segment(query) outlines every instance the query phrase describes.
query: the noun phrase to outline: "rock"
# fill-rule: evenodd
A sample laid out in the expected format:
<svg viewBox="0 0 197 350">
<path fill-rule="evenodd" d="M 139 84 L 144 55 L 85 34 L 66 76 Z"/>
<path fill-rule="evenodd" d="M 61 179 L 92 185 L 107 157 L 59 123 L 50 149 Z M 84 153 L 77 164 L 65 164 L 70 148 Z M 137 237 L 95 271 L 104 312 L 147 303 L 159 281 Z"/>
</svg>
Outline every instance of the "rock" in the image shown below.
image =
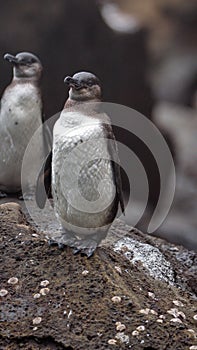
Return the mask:
<svg viewBox="0 0 197 350">
<path fill-rule="evenodd" d="M 8 218 L 9 223 L 15 224 L 19 224 L 23 223 L 24 219 L 24 216 L 21 210 L 21 208 L 19 204 L 12 202 L 10 203 L 1 204 L 0 209 L 0 216 L 1 222 L 2 224 L 2 219 L 3 217 L 3 222 L 6 222 L 6 218 Z"/>
<path fill-rule="evenodd" d="M 140 263 L 141 266 L 153 277 L 160 280 L 163 280 L 169 283 L 173 283 L 174 281 L 173 271 L 171 266 L 169 262 L 165 259 L 163 255 L 159 250 L 159 249 L 148 244 L 142 243 L 128 237 L 124 237 L 123 239 L 120 239 L 115 243 L 114 248 L 115 252 L 119 252 L 123 254 L 130 262 L 134 264 Z"/>
<path fill-rule="evenodd" d="M 19 235 L 17 221 L 13 224 L 13 214 L 21 224 L 21 208 L 11 203 L 6 205 L 0 205 L 1 261 L 2 270 L 1 277 L 1 289 L 5 289 L 9 292 L 2 297 L 1 312 L 2 321 L 0 328 L 1 345 L 3 349 L 21 349 L 43 350 L 47 348 L 80 350 L 85 349 L 108 349 L 110 345 L 122 349 L 153 349 L 162 350 L 167 348 L 184 350 L 195 345 L 196 325 L 196 306 L 195 291 L 188 282 L 187 273 L 191 266 L 195 264 L 196 254 L 191 260 L 191 253 L 183 248 L 174 246 L 160 239 L 153 238 L 116 220 L 105 244 L 98 248 L 91 259 L 78 255 L 74 256 L 70 247 L 59 251 L 57 247 L 49 247 L 42 233 L 38 233 L 38 237 L 32 237 L 32 232 L 36 228 L 29 226 L 22 213 L 23 223 L 30 228 L 25 237 Z M 173 279 L 169 278 L 168 268 L 164 279 L 156 273 L 152 275 L 144 262 L 143 251 L 145 256 L 151 247 L 153 252 L 152 257 L 153 266 L 157 263 L 157 268 L 165 262 L 173 273 Z M 129 259 L 124 253 L 117 249 L 120 245 L 123 235 L 127 243 L 132 243 L 133 259 Z M 50 281 L 50 294 L 44 297 L 34 298 L 40 289 L 40 282 L 45 280 Z M 20 288 L 16 289 L 6 283 L 14 271 L 15 276 L 20 276 Z M 113 296 L 121 296 L 121 302 L 115 304 L 112 300 Z M 172 317 L 181 319 L 181 323 L 173 321 Z M 143 314 L 141 308 L 150 310 Z M 82 273 L 86 269 L 88 273 L 85 277 Z M 121 267 L 121 274 L 115 267 Z M 9 221 L 8 208 L 11 214 Z M 123 327 L 117 330 L 118 324 Z M 156 263 L 159 255 L 161 258 Z"/>
</svg>

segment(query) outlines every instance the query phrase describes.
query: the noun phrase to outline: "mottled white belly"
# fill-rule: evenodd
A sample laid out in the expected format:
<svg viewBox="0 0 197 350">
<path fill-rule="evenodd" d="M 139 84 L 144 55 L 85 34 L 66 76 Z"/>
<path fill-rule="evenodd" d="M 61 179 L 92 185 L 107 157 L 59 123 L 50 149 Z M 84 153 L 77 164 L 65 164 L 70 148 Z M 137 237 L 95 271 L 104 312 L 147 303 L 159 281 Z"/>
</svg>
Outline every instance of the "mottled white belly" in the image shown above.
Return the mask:
<svg viewBox="0 0 197 350">
<path fill-rule="evenodd" d="M 35 91 L 35 87 L 30 84 L 17 85 L 12 89 L 7 89 L 4 94 L 1 103 L 0 126 L 0 190 L 4 190 L 8 192 L 12 192 L 20 190 L 21 186 L 21 168 L 24 154 L 27 146 L 33 134 L 42 124 L 41 115 L 41 103 L 40 98 Z M 32 165 L 43 157 L 43 139 L 42 132 L 39 132 L 37 139 L 32 145 L 32 155 L 34 155 L 30 162 L 30 166 L 27 172 L 27 185 L 31 185 L 31 165 Z"/>
<path fill-rule="evenodd" d="M 54 130 L 53 158 L 52 165 L 52 185 L 55 211 L 64 228 L 77 234 L 82 236 L 88 234 L 96 233 L 96 231 L 106 231 L 110 226 L 112 219 L 112 211 L 114 207 L 115 191 L 113 172 L 107 147 L 106 139 L 104 139 L 103 132 L 100 123 L 96 122 L 92 122 L 92 120 L 85 116 L 72 113 L 67 113 L 63 115 L 66 120 L 60 117 L 55 125 Z"/>
</svg>

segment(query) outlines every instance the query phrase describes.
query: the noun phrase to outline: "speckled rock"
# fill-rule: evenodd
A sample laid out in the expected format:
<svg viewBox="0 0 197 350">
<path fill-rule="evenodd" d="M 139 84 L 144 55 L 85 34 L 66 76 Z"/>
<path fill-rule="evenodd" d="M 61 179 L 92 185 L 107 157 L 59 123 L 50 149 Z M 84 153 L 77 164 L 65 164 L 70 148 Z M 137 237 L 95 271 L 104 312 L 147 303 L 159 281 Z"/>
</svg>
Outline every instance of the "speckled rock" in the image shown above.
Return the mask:
<svg viewBox="0 0 197 350">
<path fill-rule="evenodd" d="M 9 292 L 0 298 L 1 310 L 0 341 L 3 350 L 30 350 L 59 350 L 66 349 L 79 350 L 92 349 L 107 350 L 112 348 L 142 350 L 150 348 L 160 350 L 183 350 L 195 348 L 197 329 L 196 317 L 197 305 L 195 294 L 191 284 L 187 281 L 186 259 L 188 268 L 190 267 L 189 252 L 183 248 L 173 246 L 163 241 L 144 234 L 123 224 L 118 220 L 114 223 L 106 245 L 98 248 L 93 257 L 89 259 L 80 255 L 73 255 L 71 248 L 60 250 L 56 247 L 49 247 L 43 234 L 39 232 L 37 237 L 31 236 L 36 229 L 28 224 L 19 206 L 9 203 L 0 207 L 0 224 L 1 280 L 0 289 Z M 131 243 L 136 261 L 129 260 L 122 252 L 114 252 L 112 240 L 120 240 L 120 236 L 124 231 L 126 241 Z M 161 268 L 161 278 L 150 272 L 141 256 L 149 253 L 150 246 L 158 261 L 157 269 L 159 269 L 159 263 L 168 266 L 166 270 Z M 36 298 L 41 288 L 41 281 L 49 281 L 50 291 L 47 295 Z M 18 276 L 19 282 L 14 285 L 6 283 L 11 276 Z M 25 235 L 19 235 L 20 230 L 18 223 L 26 225 L 28 229 Z M 116 296 L 120 296 L 122 302 L 114 303 L 111 299 Z M 13 217 L 18 218 L 18 222 L 13 223 Z M 81 273 L 88 270 L 86 277 Z M 173 281 L 169 276 L 173 271 Z"/>
</svg>

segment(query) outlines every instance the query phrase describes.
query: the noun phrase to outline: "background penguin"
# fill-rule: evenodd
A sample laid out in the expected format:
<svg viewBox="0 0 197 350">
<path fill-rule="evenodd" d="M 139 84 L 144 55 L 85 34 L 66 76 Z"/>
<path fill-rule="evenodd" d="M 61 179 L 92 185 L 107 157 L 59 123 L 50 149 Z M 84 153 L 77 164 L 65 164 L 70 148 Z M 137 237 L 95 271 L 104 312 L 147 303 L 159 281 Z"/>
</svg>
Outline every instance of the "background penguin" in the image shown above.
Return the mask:
<svg viewBox="0 0 197 350">
<path fill-rule="evenodd" d="M 37 184 L 37 202 L 39 207 L 43 208 L 45 204 L 46 198 L 43 194 L 43 177 L 45 182 L 46 192 L 48 192 L 50 183 L 47 179 L 47 175 L 52 177 L 52 191 L 54 203 L 54 208 L 56 215 L 61 223 L 63 229 L 62 234 L 58 242 L 60 246 L 66 245 L 74 247 L 74 253 L 81 252 L 90 257 L 98 245 L 106 236 L 110 226 L 116 216 L 118 208 L 118 203 L 120 203 L 122 211 L 124 212 L 119 163 L 116 144 L 109 117 L 105 114 L 97 110 L 98 104 L 97 102 L 101 101 L 101 90 L 100 83 L 97 77 L 91 73 L 85 72 L 80 72 L 71 77 L 66 77 L 64 81 L 70 86 L 69 97 L 59 118 L 55 124 L 53 132 L 52 169 L 52 175 L 50 172 L 49 167 L 51 156 L 50 154 L 40 173 Z M 99 202 L 99 186 L 102 185 L 101 192 L 105 195 Z M 86 203 L 90 204 L 86 209 Z M 45 174 L 45 179 L 43 176 L 43 171 Z M 95 211 L 91 209 L 95 206 Z M 103 206 L 104 202 L 108 203 Z"/>
<path fill-rule="evenodd" d="M 22 52 L 14 56 L 9 54 L 5 54 L 4 59 L 13 64 L 13 78 L 11 83 L 5 90 L 1 99 L 0 122 L 0 195 L 4 196 L 9 193 L 18 193 L 21 189 L 21 169 L 23 157 L 27 146 L 32 136 L 35 132 L 42 124 L 42 103 L 39 85 L 42 71 L 42 66 L 40 60 L 34 55 L 28 52 Z M 32 171 L 42 161 L 44 154 L 44 148 L 43 131 L 41 127 L 41 131 L 37 138 L 36 143 L 32 144 L 32 155 L 29 166 L 27 167 L 25 175 L 25 188 L 27 189 L 33 185 Z"/>
</svg>

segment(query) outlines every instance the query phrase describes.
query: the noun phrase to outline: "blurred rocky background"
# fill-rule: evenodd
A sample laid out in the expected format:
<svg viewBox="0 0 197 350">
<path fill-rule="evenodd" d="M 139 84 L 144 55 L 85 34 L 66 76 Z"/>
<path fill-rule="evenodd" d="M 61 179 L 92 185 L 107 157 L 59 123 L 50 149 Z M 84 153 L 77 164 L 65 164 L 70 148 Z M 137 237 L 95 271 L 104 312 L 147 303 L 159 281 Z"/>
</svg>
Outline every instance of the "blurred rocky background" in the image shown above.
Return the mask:
<svg viewBox="0 0 197 350">
<path fill-rule="evenodd" d="M 191 249 L 197 249 L 197 152 L 197 118 L 196 114 L 197 102 L 196 94 L 197 88 L 197 2 L 193 0 L 187 2 L 182 0 L 116 0 L 112 1 L 80 0 L 48 0 L 28 2 L 22 0 L 1 2 L 0 23 L 0 57 L 7 52 L 14 54 L 21 51 L 30 51 L 38 55 L 43 63 L 44 69 L 42 85 L 45 115 L 46 119 L 61 110 L 68 92 L 63 83 L 64 77 L 80 70 L 89 70 L 99 76 L 103 84 L 104 97 L 105 101 L 118 103 L 132 107 L 154 121 L 166 138 L 175 160 L 177 175 L 177 186 L 175 198 L 171 211 L 165 222 L 156 234 L 164 237 L 173 242 L 180 243 Z M 153 210 L 159 194 L 159 179 L 158 170 L 152 156 L 145 151 L 144 146 L 131 136 L 125 136 L 124 132 L 117 131 L 117 138 L 131 147 L 143 163 L 148 175 L 150 188 L 149 206 L 139 226 L 145 230 L 148 224 L 149 216 Z M 0 91 L 2 92 L 11 79 L 11 68 L 2 58 L 0 66 Z M 127 192 L 127 183 L 124 179 L 123 189 Z M 130 223 L 130 218 L 128 213 L 126 222 Z M 131 212 L 139 209 L 131 207 Z"/>
</svg>

